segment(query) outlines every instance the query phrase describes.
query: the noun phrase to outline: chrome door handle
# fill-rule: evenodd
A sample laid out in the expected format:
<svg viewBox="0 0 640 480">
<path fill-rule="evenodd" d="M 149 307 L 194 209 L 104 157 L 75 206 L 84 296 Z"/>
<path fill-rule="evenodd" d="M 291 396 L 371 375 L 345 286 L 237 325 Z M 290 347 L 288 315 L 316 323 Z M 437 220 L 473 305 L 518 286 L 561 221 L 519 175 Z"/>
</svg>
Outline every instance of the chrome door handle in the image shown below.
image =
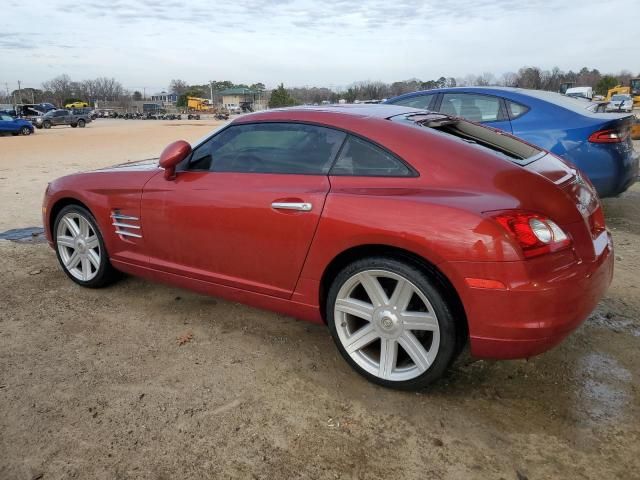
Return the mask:
<svg viewBox="0 0 640 480">
<path fill-rule="evenodd" d="M 273 202 L 270 206 L 274 209 L 289 210 L 294 210 L 307 212 L 312 210 L 312 204 L 303 202 Z"/>
</svg>

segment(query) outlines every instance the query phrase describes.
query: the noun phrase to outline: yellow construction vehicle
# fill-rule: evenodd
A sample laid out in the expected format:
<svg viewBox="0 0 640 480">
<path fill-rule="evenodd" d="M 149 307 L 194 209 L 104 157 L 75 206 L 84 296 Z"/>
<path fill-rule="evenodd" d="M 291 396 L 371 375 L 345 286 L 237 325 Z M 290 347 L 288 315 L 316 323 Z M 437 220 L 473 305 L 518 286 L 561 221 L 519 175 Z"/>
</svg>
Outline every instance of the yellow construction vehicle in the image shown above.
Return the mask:
<svg viewBox="0 0 640 480">
<path fill-rule="evenodd" d="M 632 125 L 631 130 L 631 138 L 634 140 L 640 140 L 640 116 L 636 115 L 635 121 Z"/>
<path fill-rule="evenodd" d="M 199 111 L 203 111 L 211 109 L 210 100 L 206 99 L 194 97 L 187 97 L 187 106 L 189 110 Z"/>
<path fill-rule="evenodd" d="M 639 106 L 640 108 L 640 78 L 634 78 L 630 79 L 630 93 L 633 98 L 634 102 L 634 107 L 638 108 Z"/>
<path fill-rule="evenodd" d="M 630 87 L 627 86 L 617 85 L 616 86 L 608 90 L 607 94 L 605 98 L 606 102 L 610 101 L 613 95 L 617 95 L 619 94 L 626 95 L 630 94 Z"/>
<path fill-rule="evenodd" d="M 610 101 L 612 96 L 618 94 L 622 94 L 631 95 L 633 99 L 634 103 L 634 108 L 640 107 L 640 78 L 631 78 L 629 86 L 618 85 L 608 90 L 607 95 L 605 99 L 607 102 Z"/>
</svg>

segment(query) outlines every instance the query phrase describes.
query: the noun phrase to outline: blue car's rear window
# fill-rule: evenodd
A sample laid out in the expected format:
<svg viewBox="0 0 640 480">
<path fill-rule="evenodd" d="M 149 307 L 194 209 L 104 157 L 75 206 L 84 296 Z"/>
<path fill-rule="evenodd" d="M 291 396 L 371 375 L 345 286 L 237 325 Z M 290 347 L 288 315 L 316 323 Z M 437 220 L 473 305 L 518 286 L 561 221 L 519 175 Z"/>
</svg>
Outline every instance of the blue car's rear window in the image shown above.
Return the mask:
<svg viewBox="0 0 640 480">
<path fill-rule="evenodd" d="M 535 90 L 520 90 L 518 93 L 545 101 L 575 112 L 583 114 L 588 114 L 590 110 L 589 109 L 594 107 L 596 104 L 585 99 L 574 98 L 554 92 Z"/>
</svg>

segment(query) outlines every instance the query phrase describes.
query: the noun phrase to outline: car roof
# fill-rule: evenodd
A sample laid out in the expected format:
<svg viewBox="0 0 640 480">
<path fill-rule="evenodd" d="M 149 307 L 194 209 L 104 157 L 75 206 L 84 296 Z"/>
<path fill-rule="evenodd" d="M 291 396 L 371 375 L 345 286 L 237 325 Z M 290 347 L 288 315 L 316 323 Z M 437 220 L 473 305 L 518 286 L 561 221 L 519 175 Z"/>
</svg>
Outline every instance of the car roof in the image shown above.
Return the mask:
<svg viewBox="0 0 640 480">
<path fill-rule="evenodd" d="M 573 112 L 588 116 L 592 114 L 588 109 L 589 105 L 582 99 L 573 98 L 556 92 L 528 89 L 513 87 L 504 87 L 494 86 L 482 87 L 476 86 L 474 87 L 456 87 L 442 88 L 413 92 L 392 98 L 386 101 L 394 101 L 414 96 L 426 94 L 449 93 L 455 92 L 468 93 L 475 93 L 500 96 L 511 100 L 525 102 L 529 99 L 546 102 Z"/>
<path fill-rule="evenodd" d="M 386 119 L 399 115 L 418 112 L 422 110 L 404 106 L 385 104 L 337 104 L 335 105 L 309 106 L 292 107 L 272 109 L 248 114 L 242 117 L 243 119 L 250 118 L 258 119 L 265 116 L 274 114 L 280 116 L 286 116 L 287 112 L 295 113 L 326 114 L 326 113 L 347 115 L 357 117 L 371 117 L 375 118 Z"/>
</svg>

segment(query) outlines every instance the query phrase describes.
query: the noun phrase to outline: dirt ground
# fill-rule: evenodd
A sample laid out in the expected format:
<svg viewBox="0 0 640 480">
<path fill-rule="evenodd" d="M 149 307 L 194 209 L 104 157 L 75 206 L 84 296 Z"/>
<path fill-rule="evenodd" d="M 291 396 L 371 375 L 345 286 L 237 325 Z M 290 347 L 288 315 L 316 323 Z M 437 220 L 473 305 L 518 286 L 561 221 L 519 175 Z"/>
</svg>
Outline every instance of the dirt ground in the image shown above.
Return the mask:
<svg viewBox="0 0 640 480">
<path fill-rule="evenodd" d="M 421 393 L 401 393 L 370 385 L 350 369 L 340 357 L 326 329 L 282 316 L 130 277 L 105 290 L 84 290 L 65 278 L 47 244 L 0 242 L 0 479 L 202 479 L 206 478 L 451 479 L 625 479 L 640 478 L 640 183 L 620 198 L 606 200 L 607 220 L 614 234 L 617 273 L 606 297 L 584 325 L 556 349 L 528 361 L 460 363 L 444 381 Z M 156 156 L 168 142 L 180 138 L 194 140 L 215 127 L 214 123 L 99 120 L 83 130 L 66 128 L 39 131 L 32 137 L 0 138 L 0 230 L 40 225 L 40 202 L 47 181 L 64 173 Z M 179 346 L 176 338 L 192 333 L 192 340 Z"/>
</svg>

